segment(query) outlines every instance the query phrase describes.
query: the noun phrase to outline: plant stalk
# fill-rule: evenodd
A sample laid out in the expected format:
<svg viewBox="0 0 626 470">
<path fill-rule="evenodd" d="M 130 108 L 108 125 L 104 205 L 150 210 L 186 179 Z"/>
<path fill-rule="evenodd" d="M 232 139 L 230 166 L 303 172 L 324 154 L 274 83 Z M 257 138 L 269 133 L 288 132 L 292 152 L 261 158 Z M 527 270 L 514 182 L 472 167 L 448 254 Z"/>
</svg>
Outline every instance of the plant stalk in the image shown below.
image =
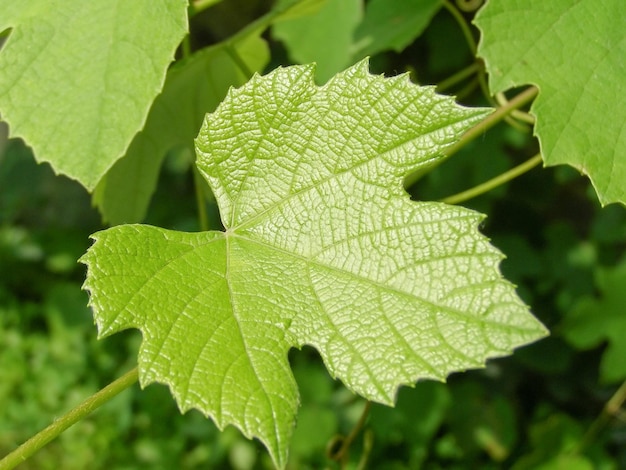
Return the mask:
<svg viewBox="0 0 626 470">
<path fill-rule="evenodd" d="M 602 410 L 601 414 L 597 417 L 588 429 L 578 444 L 574 449 L 572 453 L 573 455 L 579 454 L 589 445 L 600 431 L 614 418 L 618 416 L 620 411 L 626 400 L 626 382 L 625 380 L 613 395 L 606 403 Z"/>
<path fill-rule="evenodd" d="M 439 165 L 470 142 L 501 121 L 513 110 L 521 107 L 534 99 L 538 93 L 538 88 L 531 86 L 516 96 L 504 106 L 498 108 L 491 114 L 465 133 L 458 142 L 450 147 L 444 152 L 443 156 L 435 165 Z M 409 175 L 405 179 L 404 184 L 405 188 L 409 188 L 417 182 L 420 178 L 434 167 L 433 164 L 424 170 L 419 170 Z"/>
<path fill-rule="evenodd" d="M 454 195 L 442 199 L 441 202 L 449 204 L 457 204 L 481 195 L 501 185 L 506 183 L 519 176 L 527 172 L 538 165 L 542 162 L 541 154 L 537 154 L 525 162 L 511 169 L 500 175 L 491 179 L 486 182 Z"/>
<path fill-rule="evenodd" d="M 194 189 L 198 214 L 198 218 L 199 226 L 201 231 L 207 231 L 210 229 L 209 222 L 206 209 L 206 198 L 203 189 L 203 178 L 198 169 L 195 163 L 192 166 L 193 177 L 194 181 Z"/>
<path fill-rule="evenodd" d="M 138 378 L 138 369 L 134 368 L 87 399 L 70 411 L 61 417 L 53 421 L 53 423 L 29 439 L 12 452 L 0 460 L 0 470 L 9 470 L 24 462 L 39 450 L 67 429 L 79 421 L 83 419 L 96 409 L 113 398 L 136 382 Z"/>
<path fill-rule="evenodd" d="M 258 30 L 264 30 L 270 26 L 276 18 L 282 15 L 304 0 L 293 0 L 293 1 L 286 3 L 279 8 L 274 8 L 267 13 L 250 23 L 223 42 L 233 44 L 246 37 Z"/>
<path fill-rule="evenodd" d="M 371 408 L 371 402 L 366 400 L 365 406 L 359 419 L 359 420 L 348 435 L 342 441 L 340 449 L 330 457 L 341 464 L 344 469 L 347 462 L 348 452 L 352 443 L 364 426 L 365 424 Z"/>
<path fill-rule="evenodd" d="M 443 0 L 442 5 L 454 18 L 458 24 L 461 29 L 470 50 L 473 56 L 476 56 L 477 47 L 476 42 L 469 26 L 465 20 L 463 16 L 455 6 L 447 0 Z"/>
<path fill-rule="evenodd" d="M 470 65 L 457 72 L 451 76 L 444 80 L 439 83 L 436 87 L 437 93 L 442 93 L 446 90 L 450 88 L 480 70 L 480 66 L 478 62 L 475 62 Z"/>
</svg>

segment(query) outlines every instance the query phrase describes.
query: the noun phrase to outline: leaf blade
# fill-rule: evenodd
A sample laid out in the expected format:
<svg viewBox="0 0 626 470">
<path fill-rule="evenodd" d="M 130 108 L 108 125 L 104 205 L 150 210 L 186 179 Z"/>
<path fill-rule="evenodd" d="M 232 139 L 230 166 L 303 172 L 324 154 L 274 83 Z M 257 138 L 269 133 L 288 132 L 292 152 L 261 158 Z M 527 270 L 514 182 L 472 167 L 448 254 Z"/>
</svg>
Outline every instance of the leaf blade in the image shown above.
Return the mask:
<svg viewBox="0 0 626 470">
<path fill-rule="evenodd" d="M 535 133 L 539 139 L 544 160 L 547 165 L 568 164 L 589 176 L 603 206 L 615 201 L 626 205 L 626 190 L 622 182 L 626 179 L 626 141 L 623 137 L 626 120 L 626 112 L 615 98 L 626 86 L 626 67 L 622 58 L 626 55 L 626 38 L 619 18 L 626 16 L 626 4 L 618 0 L 604 0 L 600 3 L 587 0 L 550 2 L 506 0 L 502 2 L 490 2 L 477 14 L 476 23 L 482 33 L 478 54 L 485 58 L 491 91 L 498 92 L 516 86 L 532 83 L 539 87 L 540 94 L 530 109 L 537 118 Z"/>
<path fill-rule="evenodd" d="M 81 182 L 88 189 L 92 189 L 112 164 L 123 155 L 134 134 L 143 126 L 150 104 L 162 87 L 167 66 L 173 58 L 174 52 L 187 29 L 185 0 L 171 0 L 157 4 L 149 1 L 111 3 L 107 1 L 82 2 L 76 5 L 61 1 L 12 2 L 7 0 L 0 2 L 4 11 L 8 3 L 11 15 L 3 26 L 14 28 L 0 53 L 0 111 L 10 126 L 12 135 L 23 138 L 33 149 L 38 160 L 50 162 L 55 170 Z M 160 41 L 152 41 L 155 33 L 160 35 Z"/>
<path fill-rule="evenodd" d="M 490 110 L 466 109 L 413 84 L 405 77 L 388 78 L 370 75 L 365 61 L 344 71 L 322 87 L 315 87 L 312 66 L 296 66 L 277 70 L 232 91 L 214 113 L 209 114 L 197 139 L 198 165 L 214 191 L 227 231 L 184 234 L 146 227 L 116 227 L 97 235 L 97 241 L 82 260 L 89 265 L 85 288 L 90 291 L 96 317 L 109 321 L 116 309 L 108 305 L 118 289 L 136 291 L 137 285 L 119 286 L 118 263 L 148 279 L 160 277 L 151 302 L 134 305 L 125 320 L 115 323 L 115 329 L 134 327 L 164 339 L 144 338 L 152 354 L 140 358 L 140 368 L 153 369 L 150 361 L 160 361 L 154 375 L 146 375 L 143 384 L 156 380 L 169 384 L 182 409 L 195 406 L 214 417 L 219 425 L 232 424 L 264 442 L 277 466 L 284 466 L 299 397 L 287 360 L 289 348 L 311 345 L 318 349 L 330 373 L 367 398 L 392 405 L 398 387 L 427 377 L 442 380 L 453 371 L 482 366 L 487 358 L 509 353 L 513 348 L 546 334 L 498 271 L 501 254 L 476 230 L 482 216 L 466 209 L 442 204 L 410 201 L 401 184 L 404 175 L 441 157 L 446 147 Z M 186 342 L 207 345 L 206 334 L 219 342 L 192 354 L 193 372 L 187 364 L 179 367 L 204 379 L 203 386 L 179 380 L 169 364 L 178 353 L 176 347 L 161 348 L 176 321 L 207 317 L 204 328 L 192 327 L 174 337 L 191 336 Z M 195 245 L 176 260 L 168 257 L 167 239 L 173 239 L 175 251 L 179 239 L 200 240 L 219 238 L 219 251 Z M 211 397 L 237 380 L 246 383 L 247 396 L 231 391 L 234 400 L 226 405 Z M 248 372 L 235 368 L 228 347 L 251 340 L 238 357 Z M 210 286 L 202 269 L 218 269 L 220 282 Z M 128 260 L 129 247 L 142 247 L 143 255 Z M 194 388 L 195 402 L 180 401 L 190 388 Z M 162 278 L 159 266 L 166 266 L 171 274 Z M 210 323 L 215 316 L 224 319 L 217 325 Z"/>
<path fill-rule="evenodd" d="M 134 223 L 143 221 L 156 186 L 160 169 L 168 151 L 174 148 L 187 148 L 193 155 L 193 141 L 197 134 L 206 112 L 213 111 L 224 97 L 231 86 L 240 86 L 248 79 L 234 61 L 228 51 L 228 47 L 233 47 L 251 71 L 259 71 L 268 61 L 267 43 L 257 35 L 252 35 L 232 46 L 222 44 L 204 49 L 195 54 L 187 61 L 171 68 L 168 72 L 162 93 L 153 102 L 144 127 L 134 138 L 123 158 L 117 161 L 100 181 L 94 192 L 93 201 L 100 211 L 105 221 L 111 224 Z"/>
</svg>

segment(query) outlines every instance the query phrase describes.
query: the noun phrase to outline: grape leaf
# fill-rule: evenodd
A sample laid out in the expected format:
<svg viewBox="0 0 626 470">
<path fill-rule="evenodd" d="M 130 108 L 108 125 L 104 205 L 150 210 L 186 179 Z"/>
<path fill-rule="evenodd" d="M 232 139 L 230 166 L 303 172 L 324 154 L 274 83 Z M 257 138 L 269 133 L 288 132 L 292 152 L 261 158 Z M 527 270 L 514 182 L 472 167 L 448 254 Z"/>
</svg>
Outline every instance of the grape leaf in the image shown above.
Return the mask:
<svg viewBox="0 0 626 470">
<path fill-rule="evenodd" d="M 181 63 L 174 66 L 169 70 L 163 90 L 153 103 L 144 128 L 134 138 L 124 158 L 118 160 L 101 180 L 94 191 L 93 200 L 101 212 L 104 220 L 112 224 L 142 222 L 157 183 L 159 170 L 168 151 L 175 147 L 188 147 L 193 154 L 193 143 L 206 112 L 214 110 L 225 96 L 230 86 L 242 85 L 247 78 L 226 48 L 234 47 L 239 57 L 251 71 L 259 71 L 267 64 L 268 54 L 266 42 L 255 34 L 233 45 L 222 44 L 203 49 Z"/>
<path fill-rule="evenodd" d="M 607 341 L 608 345 L 603 354 L 600 370 L 601 379 L 607 383 L 622 381 L 626 378 L 626 325 L 626 313 L 624 309 L 626 302 L 626 260 L 614 268 L 599 269 L 596 275 L 596 283 L 601 294 L 600 298 L 592 297 L 585 297 L 579 301 L 575 308 L 570 311 L 562 326 L 562 330 L 565 337 L 571 344 L 580 349 L 587 349 L 599 346 L 602 342 Z"/>
<path fill-rule="evenodd" d="M 603 205 L 613 202 L 626 203 L 626 109 L 619 98 L 626 87 L 626 30 L 623 19 L 626 15 L 626 3 L 622 0 L 555 0 L 547 2 L 542 0 L 504 0 L 488 2 L 474 20 L 482 32 L 478 54 L 485 58 L 491 91 L 498 92 L 516 86 L 533 83 L 539 87 L 540 92 L 531 109 L 537 118 L 535 132 L 540 142 L 543 159 L 547 165 L 568 164 L 589 176 Z"/>
<path fill-rule="evenodd" d="M 272 32 L 273 36 L 283 41 L 292 60 L 300 63 L 317 62 L 317 77 L 322 83 L 347 66 L 351 60 L 350 48 L 353 33 L 362 15 L 361 0 L 326 0 L 321 7 L 315 10 L 310 15 L 295 17 L 289 16 L 278 21 L 274 24 Z"/>
<path fill-rule="evenodd" d="M 399 53 L 422 33 L 441 6 L 441 0 L 397 0 L 393 2 L 386 0 L 372 0 L 367 3 L 363 19 L 356 29 L 353 47 L 353 56 L 359 59 L 385 50 L 392 49 Z"/>
<path fill-rule="evenodd" d="M 242 88 L 231 91 L 215 112 L 207 115 L 196 142 L 199 169 L 213 188 L 226 232 L 181 233 L 143 225 L 119 226 L 94 234 L 95 242 L 82 260 L 89 266 L 86 283 L 101 337 L 128 328 L 139 328 L 145 336 L 139 354 L 140 380 L 143 386 L 155 381 L 168 384 L 182 411 L 195 407 L 213 418 L 220 428 L 230 423 L 264 442 L 278 467 L 284 465 L 299 398 L 286 355 L 291 347 L 315 346 L 331 374 L 366 399 L 393 405 L 398 386 L 427 378 L 442 380 L 452 372 L 482 366 L 487 358 L 508 354 L 515 347 L 539 338 L 546 333 L 497 271 L 502 256 L 476 229 L 483 216 L 464 208 L 437 203 L 411 201 L 401 185 L 405 174 L 433 163 L 464 131 L 490 111 L 456 106 L 451 98 L 436 95 L 431 87 L 421 88 L 411 83 L 406 75 L 392 78 L 370 75 L 365 60 L 318 87 L 313 82 L 314 66 L 282 67 L 264 77 L 256 76 Z"/>
<path fill-rule="evenodd" d="M 150 0 L 124 1 L 96 0 L 85 2 L 68 2 L 64 0 L 40 0 L 28 1 L 0 0 L 0 31 L 13 28 L 0 53 L 0 113 L 10 126 L 12 136 L 21 137 L 31 146 L 38 161 L 49 161 L 55 170 L 77 180 L 91 190 L 114 162 L 124 154 L 133 137 L 143 126 L 151 103 L 162 87 L 167 67 L 187 28 L 187 0 L 172 0 L 157 2 Z"/>
</svg>

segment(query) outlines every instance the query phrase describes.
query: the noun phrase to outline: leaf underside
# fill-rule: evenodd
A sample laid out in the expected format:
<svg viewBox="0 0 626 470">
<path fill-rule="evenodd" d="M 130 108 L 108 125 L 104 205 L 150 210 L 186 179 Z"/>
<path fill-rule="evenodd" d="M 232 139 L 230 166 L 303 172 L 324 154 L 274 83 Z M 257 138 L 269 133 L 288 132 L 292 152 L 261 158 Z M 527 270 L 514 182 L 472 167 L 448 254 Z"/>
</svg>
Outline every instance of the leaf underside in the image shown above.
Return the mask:
<svg viewBox="0 0 626 470">
<path fill-rule="evenodd" d="M 618 98 L 626 88 L 626 31 L 623 20 L 626 16 L 626 3 L 622 0 L 555 0 L 548 2 L 541 0 L 503 0 L 488 2 L 477 16 L 476 23 L 482 32 L 479 55 L 485 58 L 491 91 L 495 93 L 526 84 L 536 84 L 541 92 L 530 110 L 537 118 L 535 132 L 540 142 L 543 159 L 547 165 L 569 164 L 589 176 L 603 205 L 615 202 L 626 203 L 626 109 Z"/>
<path fill-rule="evenodd" d="M 127 328 L 139 328 L 144 336 L 138 359 L 142 386 L 155 381 L 168 384 L 182 411 L 195 407 L 211 417 L 221 427 L 233 423 L 247 436 L 260 438 L 278 466 L 283 467 L 300 397 L 287 358 L 289 348 L 310 345 L 318 350 L 330 373 L 364 398 L 392 405 L 398 386 L 427 378 L 442 380 L 452 372 L 483 366 L 487 358 L 509 354 L 513 348 L 542 337 L 546 331 L 529 312 L 497 270 L 501 255 L 476 228 L 483 216 L 463 208 L 436 203 L 411 201 L 401 185 L 405 174 L 435 162 L 464 131 L 485 116 L 490 110 L 460 108 L 453 100 L 412 84 L 406 75 L 387 79 L 369 74 L 366 60 L 339 74 L 322 87 L 314 86 L 312 65 L 281 68 L 263 77 L 256 76 L 240 89 L 232 90 L 215 112 L 207 115 L 197 140 L 198 167 L 213 188 L 226 232 L 181 233 L 142 225 L 119 226 L 94 235 L 95 243 L 82 260 L 89 266 L 86 284 L 100 334 L 105 336 Z"/>
</svg>

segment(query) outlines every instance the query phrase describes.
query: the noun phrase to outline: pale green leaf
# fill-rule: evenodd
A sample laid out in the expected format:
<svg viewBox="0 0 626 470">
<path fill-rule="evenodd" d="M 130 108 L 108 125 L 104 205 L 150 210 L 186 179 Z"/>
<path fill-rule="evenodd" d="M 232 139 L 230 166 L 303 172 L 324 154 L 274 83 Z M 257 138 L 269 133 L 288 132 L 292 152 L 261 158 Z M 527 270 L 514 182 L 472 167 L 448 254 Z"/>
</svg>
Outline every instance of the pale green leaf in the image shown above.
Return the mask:
<svg viewBox="0 0 626 470">
<path fill-rule="evenodd" d="M 277 22 L 273 27 L 272 33 L 274 37 L 283 41 L 289 53 L 291 59 L 299 63 L 315 62 L 317 65 L 316 76 L 319 81 L 324 82 L 332 76 L 349 65 L 351 57 L 350 49 L 353 33 L 362 15 L 362 9 L 361 0 L 327 0 L 322 6 L 311 14 Z"/>
<path fill-rule="evenodd" d="M 13 28 L 0 53 L 0 114 L 9 124 L 12 136 L 21 137 L 31 146 L 38 161 L 49 161 L 55 171 L 70 176 L 91 190 L 112 164 L 124 154 L 134 135 L 142 128 L 151 103 L 162 87 L 167 67 L 187 28 L 186 0 L 151 1 L 98 0 L 75 2 L 60 0 L 36 0 L 28 1 L 0 0 L 0 31 Z"/>
<path fill-rule="evenodd" d="M 536 84 L 541 92 L 530 110 L 537 118 L 535 132 L 539 139 L 544 160 L 547 165 L 570 164 L 590 177 L 602 204 L 614 202 L 626 203 L 626 111 L 621 98 L 626 87 L 626 29 L 623 22 L 626 17 L 626 3 L 622 0 L 501 0 L 488 2 L 478 15 L 475 22 L 483 32 L 478 54 L 485 58 L 491 91 L 496 92 L 524 84 Z"/>
<path fill-rule="evenodd" d="M 411 201 L 401 185 L 405 174 L 434 163 L 459 136 L 488 113 L 485 109 L 461 108 L 448 98 L 412 84 L 406 75 L 390 78 L 370 75 L 363 61 L 317 88 L 313 82 L 314 66 L 284 67 L 232 91 L 214 113 L 208 115 L 197 139 L 198 167 L 212 186 L 226 232 L 181 233 L 140 225 L 116 227 L 94 235 L 96 242 L 83 259 L 89 266 L 86 284 L 101 336 L 132 327 L 141 329 L 144 338 L 139 358 L 141 384 L 159 381 L 169 385 L 181 409 L 197 408 L 213 418 L 219 427 L 233 423 L 247 436 L 259 437 L 279 467 L 284 465 L 299 398 L 287 358 L 289 348 L 311 345 L 318 350 L 330 373 L 366 399 L 393 405 L 398 386 L 427 378 L 443 380 L 452 372 L 483 366 L 487 358 L 509 354 L 513 348 L 542 337 L 545 333 L 497 270 L 502 256 L 476 228 L 483 216 L 464 208 L 437 203 Z"/>
<path fill-rule="evenodd" d="M 428 25 L 441 6 L 441 0 L 396 0 L 392 1 L 386 0 L 371 0 L 367 5 L 363 19 L 356 29 L 354 37 L 353 56 L 358 59 L 375 54 L 382 51 L 391 49 L 400 52 L 418 37 Z"/>
<path fill-rule="evenodd" d="M 240 86 L 249 78 L 233 58 L 235 53 L 250 71 L 257 72 L 264 67 L 268 59 L 267 44 L 257 35 L 253 35 L 232 46 L 223 44 L 205 49 L 195 54 L 188 60 L 172 68 L 168 73 L 163 91 L 154 101 L 143 130 L 136 135 L 124 158 L 116 162 L 96 187 L 93 200 L 103 215 L 104 220 L 112 224 L 141 222 L 145 216 L 150 200 L 156 186 L 162 162 L 168 151 L 176 147 L 187 147 L 193 154 L 193 143 L 206 112 L 214 110 L 224 97 L 231 86 Z"/>
</svg>

